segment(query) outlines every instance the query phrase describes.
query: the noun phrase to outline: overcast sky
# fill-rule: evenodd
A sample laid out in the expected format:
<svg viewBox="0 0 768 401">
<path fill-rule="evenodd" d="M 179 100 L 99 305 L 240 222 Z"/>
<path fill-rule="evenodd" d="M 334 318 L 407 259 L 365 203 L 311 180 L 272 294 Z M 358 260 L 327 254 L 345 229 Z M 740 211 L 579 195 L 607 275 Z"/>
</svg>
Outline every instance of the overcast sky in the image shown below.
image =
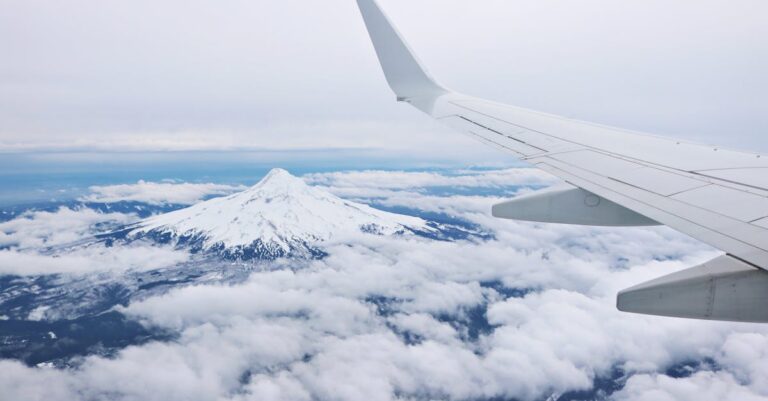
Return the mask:
<svg viewBox="0 0 768 401">
<path fill-rule="evenodd" d="M 453 134 L 407 106 L 396 103 L 383 78 L 354 1 L 174 0 L 159 1 L 0 0 L 0 150 L 84 149 L 107 150 L 274 149 L 366 148 L 463 155 L 470 150 L 476 158 L 495 153 L 458 134 Z M 746 149 L 768 150 L 768 43 L 768 3 L 761 0 L 629 0 L 538 1 L 530 0 L 380 0 L 389 14 L 439 81 L 456 90 L 530 108 L 618 126 Z"/>
</svg>

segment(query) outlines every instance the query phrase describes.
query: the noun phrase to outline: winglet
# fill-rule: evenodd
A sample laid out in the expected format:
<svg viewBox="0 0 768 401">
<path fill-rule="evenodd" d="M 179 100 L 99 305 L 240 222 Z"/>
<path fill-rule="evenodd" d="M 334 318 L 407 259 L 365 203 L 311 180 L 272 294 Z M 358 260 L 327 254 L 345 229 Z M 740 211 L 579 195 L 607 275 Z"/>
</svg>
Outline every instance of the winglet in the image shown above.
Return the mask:
<svg viewBox="0 0 768 401">
<path fill-rule="evenodd" d="M 423 110 L 419 105 L 425 106 L 440 96 L 449 92 L 436 82 L 424 68 L 375 0 L 357 0 L 358 5 L 373 43 L 382 68 L 388 83 L 397 96 L 398 101 L 406 101 Z"/>
</svg>

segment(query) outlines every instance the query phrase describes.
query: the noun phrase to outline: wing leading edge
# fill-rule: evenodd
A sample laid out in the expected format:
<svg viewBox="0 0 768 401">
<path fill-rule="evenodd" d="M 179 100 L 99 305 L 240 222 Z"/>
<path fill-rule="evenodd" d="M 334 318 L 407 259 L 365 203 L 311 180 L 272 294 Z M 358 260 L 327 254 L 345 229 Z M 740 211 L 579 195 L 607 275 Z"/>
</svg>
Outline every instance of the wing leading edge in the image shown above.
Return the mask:
<svg viewBox="0 0 768 401">
<path fill-rule="evenodd" d="M 387 81 L 399 100 L 407 102 L 436 119 L 479 140 L 508 152 L 562 179 L 577 189 L 552 191 L 494 206 L 494 216 L 535 221 L 598 225 L 637 225 L 664 224 L 724 251 L 727 255 L 690 270 L 684 280 L 674 277 L 629 289 L 619 294 L 618 307 L 624 311 L 706 319 L 768 322 L 768 315 L 761 311 L 768 296 L 768 156 L 692 143 L 594 124 L 489 101 L 453 92 L 436 82 L 417 59 L 375 0 L 357 0 Z M 701 289 L 704 282 L 721 282 L 721 297 L 695 310 L 670 306 L 671 298 L 660 297 L 661 288 L 684 290 L 691 294 L 690 303 L 696 303 L 696 294 L 705 297 L 716 288 Z M 722 282 L 749 295 L 748 301 L 722 296 Z"/>
</svg>

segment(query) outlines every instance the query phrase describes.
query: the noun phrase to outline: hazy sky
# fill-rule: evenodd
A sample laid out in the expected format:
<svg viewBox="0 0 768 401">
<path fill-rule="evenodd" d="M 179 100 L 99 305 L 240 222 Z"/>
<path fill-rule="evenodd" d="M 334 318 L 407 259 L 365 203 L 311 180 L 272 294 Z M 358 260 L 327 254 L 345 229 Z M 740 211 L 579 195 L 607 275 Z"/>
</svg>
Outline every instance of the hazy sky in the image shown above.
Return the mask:
<svg viewBox="0 0 768 401">
<path fill-rule="evenodd" d="M 482 158 L 497 153 L 439 126 L 408 106 L 396 103 L 383 78 L 354 1 L 172 0 L 160 1 L 0 0 L 0 150 L 82 149 L 123 150 L 379 148 L 396 152 L 441 153 Z M 456 90 L 530 108 L 618 126 L 747 149 L 768 150 L 768 3 L 761 0 L 629 0 L 538 1 L 530 0 L 380 0 L 382 4 L 436 77 Z"/>
</svg>

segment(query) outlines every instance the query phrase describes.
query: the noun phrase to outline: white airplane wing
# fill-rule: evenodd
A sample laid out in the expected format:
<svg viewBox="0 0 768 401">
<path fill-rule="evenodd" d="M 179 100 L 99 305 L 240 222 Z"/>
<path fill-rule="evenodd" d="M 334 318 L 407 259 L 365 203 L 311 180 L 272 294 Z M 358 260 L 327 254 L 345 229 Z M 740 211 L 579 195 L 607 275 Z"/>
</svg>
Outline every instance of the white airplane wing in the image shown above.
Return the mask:
<svg viewBox="0 0 768 401">
<path fill-rule="evenodd" d="M 618 309 L 638 313 L 717 320 L 768 322 L 768 166 L 768 156 L 675 140 L 566 118 L 458 94 L 437 83 L 420 63 L 375 0 L 357 0 L 386 78 L 399 100 L 410 104 L 443 123 L 512 154 L 521 159 L 566 181 L 573 187 L 547 190 L 494 206 L 493 213 L 497 217 L 557 223 L 614 226 L 666 225 L 724 251 L 725 255 L 700 266 L 622 291 L 618 297 Z"/>
</svg>

